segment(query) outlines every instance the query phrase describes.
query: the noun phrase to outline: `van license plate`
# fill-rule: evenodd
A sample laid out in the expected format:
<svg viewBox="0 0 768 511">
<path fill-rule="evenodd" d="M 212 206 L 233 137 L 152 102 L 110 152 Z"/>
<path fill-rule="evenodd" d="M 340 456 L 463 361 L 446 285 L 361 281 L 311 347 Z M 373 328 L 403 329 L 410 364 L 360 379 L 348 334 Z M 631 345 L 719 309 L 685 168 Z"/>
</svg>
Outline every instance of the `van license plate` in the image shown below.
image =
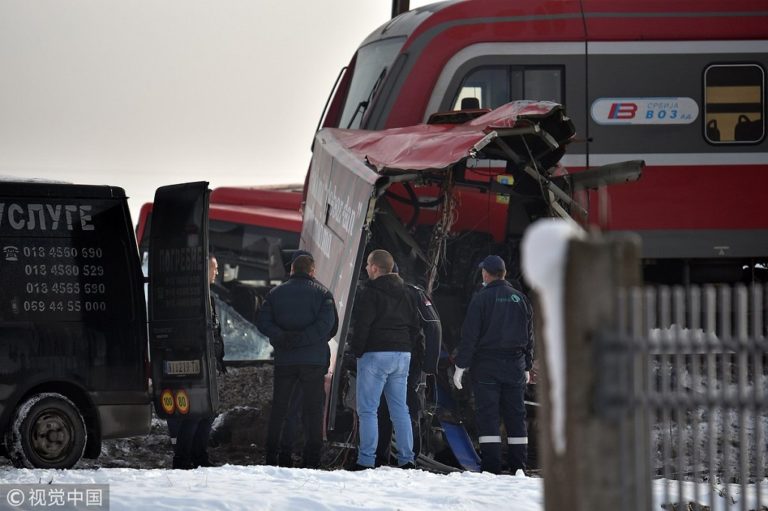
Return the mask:
<svg viewBox="0 0 768 511">
<path fill-rule="evenodd" d="M 193 375 L 200 374 L 200 360 L 182 360 L 180 361 L 165 361 L 164 375 Z"/>
</svg>

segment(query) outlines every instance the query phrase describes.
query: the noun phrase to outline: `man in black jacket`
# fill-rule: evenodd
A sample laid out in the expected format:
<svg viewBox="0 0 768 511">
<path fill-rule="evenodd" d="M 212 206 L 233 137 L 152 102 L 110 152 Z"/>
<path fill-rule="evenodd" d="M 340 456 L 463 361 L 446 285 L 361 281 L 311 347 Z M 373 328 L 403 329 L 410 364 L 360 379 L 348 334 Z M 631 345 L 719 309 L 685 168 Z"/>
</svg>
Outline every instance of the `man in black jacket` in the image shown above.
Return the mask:
<svg viewBox="0 0 768 511">
<path fill-rule="evenodd" d="M 414 456 L 418 457 L 421 450 L 421 426 L 422 398 L 419 394 L 419 390 L 424 384 L 422 373 L 435 374 L 442 338 L 442 329 L 440 319 L 436 309 L 424 289 L 418 286 L 405 282 L 405 287 L 413 296 L 417 303 L 420 322 L 425 344 L 420 343 L 414 346 L 412 351 L 407 383 L 407 403 L 410 413 L 413 435 L 413 448 Z M 391 452 L 392 425 L 386 400 L 382 400 L 378 412 L 378 427 L 379 439 L 376 454 L 376 466 L 385 466 L 390 464 Z M 399 273 L 396 262 L 392 273 Z"/>
<path fill-rule="evenodd" d="M 412 294 L 407 291 L 401 278 L 392 272 L 394 261 L 390 253 L 384 250 L 375 250 L 368 256 L 366 269 L 370 280 L 360 292 L 355 302 L 353 317 L 353 328 L 350 345 L 357 359 L 356 393 L 360 443 L 356 469 L 374 468 L 378 438 L 377 410 L 383 393 L 386 398 L 396 436 L 398 465 L 403 468 L 414 468 L 413 438 L 406 398 L 407 381 L 412 350 L 414 345 L 422 341 L 417 305 Z"/>
<path fill-rule="evenodd" d="M 524 393 L 532 365 L 533 329 L 532 309 L 526 297 L 505 280 L 506 268 L 503 259 L 495 255 L 489 255 L 480 263 L 484 287 L 475 294 L 470 302 L 462 329 L 460 342 L 455 360 L 454 385 L 461 390 L 463 372 L 469 368 L 474 392 L 477 424 L 481 454 L 481 466 L 483 471 L 499 474 L 501 467 L 500 409 L 506 427 L 507 435 L 509 469 L 512 474 L 525 467 L 527 448 L 526 414 L 524 404 Z"/>
<path fill-rule="evenodd" d="M 291 276 L 287 281 L 271 290 L 262 306 L 257 319 L 257 327 L 270 341 L 274 349 L 274 385 L 272 411 L 269 422 L 266 446 L 266 464 L 278 465 L 281 434 L 294 388 L 300 387 L 303 393 L 302 421 L 305 435 L 303 466 L 307 468 L 319 468 L 323 434 L 324 378 L 330 362 L 330 351 L 328 343 L 335 316 L 335 304 L 331 292 L 314 279 L 314 259 L 309 255 L 301 255 L 295 259 L 291 267 Z"/>
<path fill-rule="evenodd" d="M 174 451 L 174 456 L 172 462 L 172 469 L 192 469 L 198 467 L 210 467 L 215 465 L 210 461 L 208 454 L 208 447 L 211 430 L 215 414 L 206 416 L 184 417 L 174 417 L 167 420 L 169 432 Z M 210 296 L 210 305 L 211 323 L 217 368 L 220 373 L 226 373 L 226 368 L 224 364 L 224 346 L 221 331 L 221 327 L 216 310 L 213 296 Z M 215 255 L 209 254 L 208 271 L 209 284 L 213 284 L 218 273 L 218 263 Z"/>
</svg>

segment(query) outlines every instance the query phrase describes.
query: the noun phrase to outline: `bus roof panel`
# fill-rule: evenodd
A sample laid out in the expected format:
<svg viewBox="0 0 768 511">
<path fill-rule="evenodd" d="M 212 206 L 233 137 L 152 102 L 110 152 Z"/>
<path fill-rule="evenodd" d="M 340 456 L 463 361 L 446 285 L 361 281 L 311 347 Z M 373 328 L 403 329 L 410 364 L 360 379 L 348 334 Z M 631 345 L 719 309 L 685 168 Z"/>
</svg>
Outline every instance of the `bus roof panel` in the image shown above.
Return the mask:
<svg viewBox="0 0 768 511">
<path fill-rule="evenodd" d="M 516 101 L 507 104 L 463 124 L 425 124 L 379 131 L 328 129 L 341 144 L 361 162 L 365 162 L 382 174 L 446 169 L 470 157 L 497 138 L 503 138 L 508 146 L 524 148 L 521 142 L 523 136 L 537 156 L 537 165 L 545 164 L 545 169 L 553 166 L 563 154 L 562 146 L 570 141 L 576 131 L 570 119 L 564 116 L 561 105 L 549 102 Z M 528 162 L 528 153 L 523 149 L 517 152 L 516 159 L 521 162 Z M 548 142 L 542 131 L 552 136 L 556 141 Z"/>
</svg>

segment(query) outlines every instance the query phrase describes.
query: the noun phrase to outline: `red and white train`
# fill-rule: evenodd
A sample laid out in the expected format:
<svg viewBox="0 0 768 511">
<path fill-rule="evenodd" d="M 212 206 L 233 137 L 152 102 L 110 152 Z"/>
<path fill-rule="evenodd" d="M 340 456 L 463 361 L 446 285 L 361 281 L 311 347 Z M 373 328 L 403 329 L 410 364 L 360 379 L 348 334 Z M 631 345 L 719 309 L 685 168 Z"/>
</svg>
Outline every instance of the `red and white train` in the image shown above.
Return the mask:
<svg viewBox="0 0 768 511">
<path fill-rule="evenodd" d="M 587 222 L 609 231 L 633 231 L 642 237 L 646 280 L 667 283 L 765 281 L 768 256 L 768 218 L 761 200 L 768 185 L 768 141 L 766 137 L 766 69 L 768 65 L 768 4 L 751 0 L 524 0 L 465 0 L 441 2 L 403 13 L 375 30 L 357 49 L 333 93 L 321 126 L 378 130 L 427 122 L 432 113 L 469 108 L 493 108 L 517 99 L 548 100 L 564 104 L 578 134 L 561 163 L 571 172 L 623 160 L 644 160 L 647 165 L 639 182 L 591 192 L 580 199 L 590 214 Z M 514 230 L 507 204 L 477 193 L 465 193 L 454 231 L 485 231 L 500 243 Z M 477 178 L 481 180 L 494 173 L 492 162 L 478 162 Z M 405 221 L 410 215 L 405 206 L 396 208 Z M 429 188 L 416 191 L 421 196 L 430 195 Z"/>
</svg>

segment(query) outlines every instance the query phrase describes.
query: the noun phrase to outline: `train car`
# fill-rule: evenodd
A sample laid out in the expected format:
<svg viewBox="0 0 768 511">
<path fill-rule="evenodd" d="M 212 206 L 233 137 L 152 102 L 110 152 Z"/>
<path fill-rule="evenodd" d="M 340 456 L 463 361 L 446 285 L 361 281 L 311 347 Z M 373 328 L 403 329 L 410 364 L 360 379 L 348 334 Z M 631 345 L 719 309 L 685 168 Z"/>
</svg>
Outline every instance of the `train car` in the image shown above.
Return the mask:
<svg viewBox="0 0 768 511">
<path fill-rule="evenodd" d="M 359 46 L 332 94 L 322 126 L 379 130 L 425 123 L 437 112 L 496 107 L 514 99 L 547 100 L 563 104 L 576 127 L 577 138 L 561 163 L 572 172 L 621 160 L 644 160 L 647 165 L 639 182 L 627 187 L 601 188 L 583 194 L 579 200 L 588 213 L 579 221 L 613 232 L 631 231 L 642 236 L 646 280 L 671 284 L 703 282 L 764 282 L 768 257 L 768 216 L 762 213 L 761 196 L 768 179 L 765 75 L 768 64 L 768 11 L 763 3 L 746 0 L 682 0 L 671 3 L 657 0 L 469 0 L 440 2 L 404 13 L 380 26 Z M 507 205 L 477 192 L 465 192 L 453 226 L 454 232 L 483 232 L 500 243 L 517 227 L 510 225 Z M 434 223 L 434 213 L 423 207 L 415 221 L 408 189 L 391 189 L 405 200 L 394 206 L 403 222 Z M 481 183 L 506 173 L 497 160 L 470 162 L 470 172 Z M 437 195 L 436 188 L 423 187 L 415 193 L 424 202 Z"/>
</svg>

